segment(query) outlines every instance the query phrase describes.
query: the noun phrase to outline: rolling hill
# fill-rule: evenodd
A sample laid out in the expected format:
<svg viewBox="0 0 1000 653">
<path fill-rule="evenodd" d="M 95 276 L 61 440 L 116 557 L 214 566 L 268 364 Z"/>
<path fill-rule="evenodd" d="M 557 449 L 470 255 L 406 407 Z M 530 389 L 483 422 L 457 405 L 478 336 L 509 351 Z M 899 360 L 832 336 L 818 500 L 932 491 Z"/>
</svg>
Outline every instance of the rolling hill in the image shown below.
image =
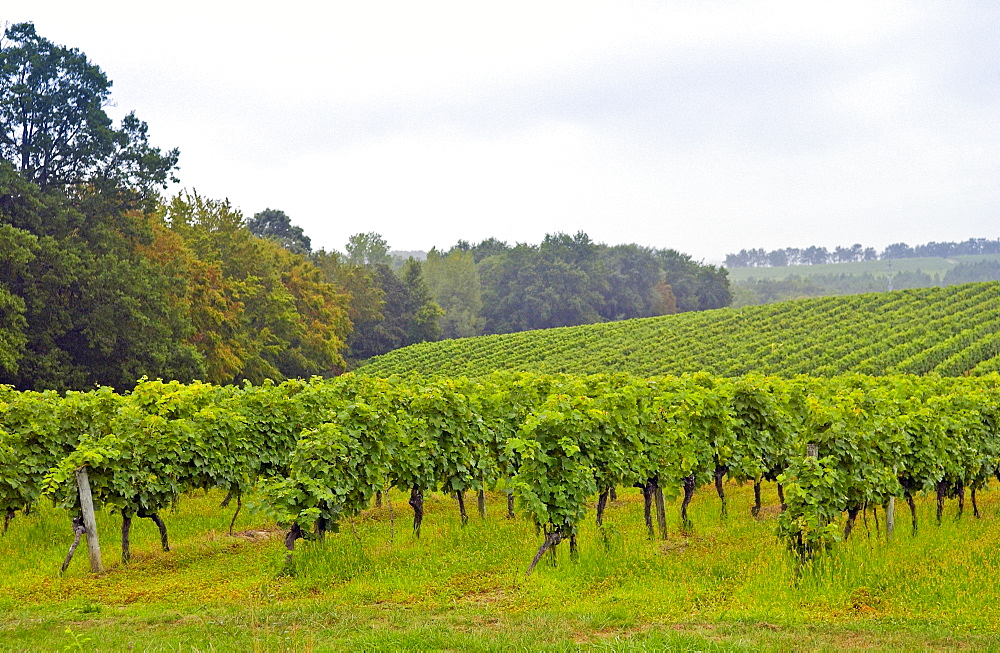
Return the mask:
<svg viewBox="0 0 1000 653">
<path fill-rule="evenodd" d="M 801 374 L 824 376 L 853 372 L 879 375 L 893 373 L 957 375 L 1000 371 L 1000 281 L 792 301 L 737 309 L 729 308 L 659 317 L 417 344 L 374 358 L 357 370 L 358 374 L 378 376 L 402 374 L 479 376 L 498 370 L 518 370 L 549 373 L 575 373 L 624 372 L 647 376 L 703 371 L 730 377 L 752 372 L 786 376 Z"/>
</svg>

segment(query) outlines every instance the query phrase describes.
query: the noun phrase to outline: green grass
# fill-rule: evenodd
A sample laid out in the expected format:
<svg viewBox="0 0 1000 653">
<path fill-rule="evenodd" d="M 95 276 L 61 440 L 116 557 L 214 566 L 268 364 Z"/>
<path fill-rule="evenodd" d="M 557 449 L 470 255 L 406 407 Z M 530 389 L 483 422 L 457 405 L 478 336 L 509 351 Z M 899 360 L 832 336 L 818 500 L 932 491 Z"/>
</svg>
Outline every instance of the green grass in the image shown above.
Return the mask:
<svg viewBox="0 0 1000 653">
<path fill-rule="evenodd" d="M 171 531 L 172 552 L 160 552 L 156 528 L 144 519 L 133 526 L 133 562 L 122 566 L 116 546 L 120 519 L 99 513 L 106 574 L 90 575 L 82 548 L 66 576 L 56 573 L 72 537 L 65 514 L 46 508 L 16 519 L 0 542 L 0 650 L 188 650 L 525 649 L 786 650 L 791 649 L 1000 647 L 1000 597 L 995 582 L 1000 566 L 1000 491 L 979 495 L 984 517 L 956 519 L 953 501 L 940 528 L 933 523 L 933 502 L 920 501 L 921 534 L 911 538 L 905 504 L 897 519 L 897 537 L 889 543 L 859 522 L 851 541 L 838 546 L 828 559 L 799 573 L 774 535 L 776 505 L 759 521 L 749 518 L 750 488 L 728 485 L 731 516 L 724 523 L 714 491 L 699 489 L 692 507 L 694 533 L 679 532 L 676 501 L 670 510 L 670 531 L 665 541 L 647 541 L 639 493 L 627 489 L 607 511 L 606 542 L 589 518 L 580 535 L 581 555 L 576 563 L 561 549 L 555 568 L 544 561 L 529 578 L 524 572 L 540 540 L 528 522 L 506 519 L 503 495 L 491 496 L 485 521 L 475 516 L 461 529 L 454 500 L 437 495 L 428 498 L 423 537 L 415 540 L 408 525 L 412 514 L 401 495 L 393 494 L 394 534 L 387 507 L 371 509 L 321 542 L 298 543 L 294 575 L 283 574 L 283 534 L 258 516 L 240 517 L 237 538 L 226 535 L 229 513 L 217 509 L 220 495 L 186 497 L 165 519 Z M 775 502 L 773 487 L 765 487 L 765 498 Z"/>
<path fill-rule="evenodd" d="M 728 269 L 729 280 L 734 284 L 751 279 L 781 280 L 793 276 L 808 278 L 812 276 L 845 275 L 850 276 L 868 274 L 877 277 L 887 277 L 890 271 L 894 274 L 901 272 L 914 272 L 918 271 L 934 276 L 943 277 L 945 273 L 961 263 L 974 263 L 982 261 L 1000 261 L 1000 254 L 986 254 L 982 255 L 965 255 L 948 258 L 932 257 L 857 262 L 814 265 L 804 265 L 762 268 L 736 268 Z"/>
</svg>

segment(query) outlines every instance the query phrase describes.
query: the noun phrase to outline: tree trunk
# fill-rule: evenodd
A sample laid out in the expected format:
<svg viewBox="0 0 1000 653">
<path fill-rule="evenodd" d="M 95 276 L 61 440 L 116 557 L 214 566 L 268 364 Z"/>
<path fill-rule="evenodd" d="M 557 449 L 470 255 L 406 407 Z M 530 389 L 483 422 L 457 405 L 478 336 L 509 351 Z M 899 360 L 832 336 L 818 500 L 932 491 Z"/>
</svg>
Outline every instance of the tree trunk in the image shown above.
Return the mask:
<svg viewBox="0 0 1000 653">
<path fill-rule="evenodd" d="M 843 538 L 846 542 L 852 531 L 857 516 L 860 510 L 859 506 L 855 506 L 848 509 L 848 518 L 845 526 Z"/>
<path fill-rule="evenodd" d="M 385 493 L 385 497 L 386 505 L 388 510 L 390 521 L 390 541 L 394 543 L 394 538 L 395 524 L 393 504 L 392 504 L 390 492 L 388 489 Z"/>
<path fill-rule="evenodd" d="M 617 494 L 615 485 L 610 488 L 609 495 L 609 499 L 613 502 L 618 500 Z"/>
<path fill-rule="evenodd" d="M 285 538 L 285 547 L 287 551 L 285 562 L 286 569 L 292 567 L 295 541 L 303 537 L 303 533 L 297 522 L 291 525 L 291 527 Z"/>
<path fill-rule="evenodd" d="M 237 506 L 230 523 L 229 528 L 229 535 L 232 536 L 233 534 L 234 526 L 241 509 L 242 505 L 241 496 L 241 492 L 237 492 L 236 495 Z"/>
<path fill-rule="evenodd" d="M 785 512 L 787 510 L 787 506 L 784 495 L 783 486 L 781 483 L 777 483 L 777 492 L 782 512 Z"/>
<path fill-rule="evenodd" d="M 570 537 L 570 556 L 572 561 L 577 561 L 579 557 L 579 553 L 577 543 L 576 535 L 572 534 Z"/>
<path fill-rule="evenodd" d="M 462 527 L 464 528 L 468 522 L 468 513 L 467 515 L 464 499 L 464 491 L 456 491 L 456 497 L 458 502 L 461 518 Z"/>
<path fill-rule="evenodd" d="M 477 507 L 478 513 L 481 518 L 485 519 L 486 515 L 486 497 L 484 488 L 477 491 Z"/>
<path fill-rule="evenodd" d="M 553 548 L 561 542 L 562 536 L 561 532 L 556 531 L 546 534 L 545 539 L 534 557 L 525 575 L 530 575 L 544 554 L 551 548 Z"/>
<path fill-rule="evenodd" d="M 715 484 L 716 490 L 721 502 L 721 516 L 724 520 L 727 516 L 727 503 L 723 483 L 724 477 L 728 470 L 728 466 L 716 466 L 714 474 Z"/>
<path fill-rule="evenodd" d="M 687 509 L 692 499 L 695 488 L 695 476 L 693 474 L 683 479 L 684 496 L 681 507 L 681 522 L 682 530 L 686 531 L 690 531 L 693 525 L 687 514 Z"/>
<path fill-rule="evenodd" d="M 423 507 L 423 491 L 416 487 L 411 488 L 411 495 L 409 500 L 409 504 L 413 508 L 414 512 L 413 530 L 416 537 L 420 538 L 420 532 L 421 524 L 424 512 Z"/>
<path fill-rule="evenodd" d="M 761 510 L 761 484 L 759 480 L 754 480 L 754 505 L 751 509 L 751 514 L 754 518 L 758 518 Z"/>
<path fill-rule="evenodd" d="M 937 514 L 936 512 L 938 526 L 941 523 L 948 484 L 943 480 L 937 483 Z"/>
<path fill-rule="evenodd" d="M 971 489 L 971 501 L 973 508 L 974 518 L 980 518 L 981 516 L 980 512 L 978 508 L 977 499 L 977 490 L 974 485 Z"/>
<path fill-rule="evenodd" d="M 516 517 L 514 509 L 515 499 L 512 491 L 507 494 L 507 516 L 509 519 L 513 519 Z"/>
<path fill-rule="evenodd" d="M 69 566 L 80 541 L 81 537 L 85 534 L 86 530 L 83 524 L 83 519 L 80 515 L 73 518 L 72 522 L 74 534 L 75 534 L 74 539 L 61 567 L 60 574 L 65 573 Z"/>
<path fill-rule="evenodd" d="M 377 490 L 375 496 L 375 507 L 379 508 L 382 507 L 383 499 L 381 490 Z"/>
<path fill-rule="evenodd" d="M 130 532 L 132 521 L 131 514 L 123 512 L 122 515 L 121 542 L 122 552 L 121 554 L 123 563 L 128 563 L 131 557 L 130 552 Z"/>
<path fill-rule="evenodd" d="M 600 493 L 596 508 L 596 523 L 598 527 L 603 527 L 603 515 L 607 502 L 609 494 L 609 490 L 607 489 Z"/>
<path fill-rule="evenodd" d="M 155 512 L 149 517 L 157 526 L 160 534 L 162 550 L 165 552 L 170 552 L 168 541 L 167 529 L 162 519 Z"/>
<path fill-rule="evenodd" d="M 167 530 L 164 523 L 157 513 L 146 514 L 142 513 L 137 513 L 137 516 L 141 518 L 147 518 L 153 521 L 159 529 L 162 550 L 166 553 L 170 551 L 168 543 Z"/>
<path fill-rule="evenodd" d="M 961 518 L 963 514 L 964 510 L 965 496 L 965 488 L 964 483 L 960 482 L 957 484 L 958 504 L 958 509 L 957 518 Z"/>
<path fill-rule="evenodd" d="M 652 517 L 652 508 L 653 496 L 651 483 L 648 479 L 645 483 L 637 485 L 642 490 L 644 501 L 644 515 L 648 533 L 648 538 L 651 540 L 655 539 L 655 536 Z"/>
<path fill-rule="evenodd" d="M 911 493 L 907 490 L 905 493 L 905 498 L 908 504 L 911 513 L 912 535 L 916 537 L 918 529 L 917 514 L 914 499 Z"/>
<path fill-rule="evenodd" d="M 8 508 L 6 512 L 3 529 L 3 535 L 7 532 L 10 524 L 15 515 L 15 508 Z"/>
</svg>

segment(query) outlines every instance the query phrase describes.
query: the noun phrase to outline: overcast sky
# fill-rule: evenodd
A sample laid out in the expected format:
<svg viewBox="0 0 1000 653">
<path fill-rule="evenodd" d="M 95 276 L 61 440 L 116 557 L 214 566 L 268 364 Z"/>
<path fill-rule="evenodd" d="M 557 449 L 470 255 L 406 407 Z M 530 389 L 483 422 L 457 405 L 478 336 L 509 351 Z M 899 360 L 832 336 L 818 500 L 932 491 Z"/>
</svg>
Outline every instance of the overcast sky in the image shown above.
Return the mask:
<svg viewBox="0 0 1000 653">
<path fill-rule="evenodd" d="M 564 2 L 271 2 L 264 4 L 173 1 L 161 3 L 11 0 L 2 17 L 8 22 L 32 21 L 41 36 L 81 50 L 113 80 L 114 118 L 132 110 L 149 124 L 153 145 L 180 148 L 180 186 L 214 198 L 228 198 L 248 216 L 266 208 L 282 209 L 312 237 L 314 246 L 341 249 L 353 232 L 378 231 L 395 250 L 447 248 L 460 239 L 539 242 L 546 233 L 586 231 L 595 241 L 670 247 L 712 263 L 739 249 L 927 242 L 1000 236 L 1000 4 L 994 0 L 923 2 Z"/>
</svg>

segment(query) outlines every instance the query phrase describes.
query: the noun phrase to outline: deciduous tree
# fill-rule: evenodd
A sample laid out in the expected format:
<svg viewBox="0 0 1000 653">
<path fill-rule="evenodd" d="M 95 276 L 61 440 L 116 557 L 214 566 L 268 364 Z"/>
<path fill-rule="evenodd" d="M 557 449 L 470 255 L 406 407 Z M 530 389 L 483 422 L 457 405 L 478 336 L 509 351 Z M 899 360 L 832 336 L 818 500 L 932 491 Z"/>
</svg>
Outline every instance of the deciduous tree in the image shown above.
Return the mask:
<svg viewBox="0 0 1000 653">
<path fill-rule="evenodd" d="M 149 144 L 147 125 L 130 112 L 117 129 L 103 109 L 109 102 L 111 80 L 78 49 L 57 45 L 38 35 L 32 23 L 20 23 L 8 26 L 0 45 L 0 157 L 16 166 L 26 180 L 37 184 L 43 191 L 56 187 L 98 187 L 105 193 L 127 193 L 133 201 L 149 207 L 156 198 L 158 188 L 173 180 L 178 158 L 176 148 L 164 153 Z"/>
<path fill-rule="evenodd" d="M 472 254 L 456 249 L 444 256 L 436 250 L 432 249 L 423 265 L 423 274 L 435 302 L 445 311 L 440 320 L 442 338 L 456 338 L 481 335 L 485 321 L 480 315 L 483 307 L 480 278 Z"/>
<path fill-rule="evenodd" d="M 353 234 L 350 238 L 346 246 L 349 262 L 359 265 L 391 265 L 392 261 L 389 251 L 388 244 L 380 235 L 374 232 Z"/>
<path fill-rule="evenodd" d="M 259 237 L 272 239 L 286 249 L 297 254 L 309 254 L 311 250 L 311 239 L 306 235 L 301 227 L 292 225 L 289 216 L 283 211 L 269 208 L 255 214 L 251 219 L 247 221 L 247 225 L 251 232 Z"/>
</svg>

